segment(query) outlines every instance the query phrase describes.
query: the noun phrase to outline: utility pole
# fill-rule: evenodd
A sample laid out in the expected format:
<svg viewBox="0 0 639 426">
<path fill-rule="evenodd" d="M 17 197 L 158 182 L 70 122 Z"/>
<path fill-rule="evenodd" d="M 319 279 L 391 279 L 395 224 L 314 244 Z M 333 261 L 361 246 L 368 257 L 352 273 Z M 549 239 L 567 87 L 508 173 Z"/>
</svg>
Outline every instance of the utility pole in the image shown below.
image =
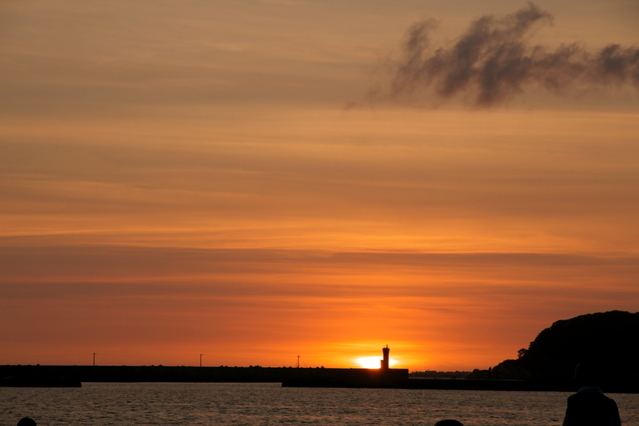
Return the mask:
<svg viewBox="0 0 639 426">
<path fill-rule="evenodd" d="M 93 353 L 93 365 L 95 368 L 96 364 L 96 353 Z"/>
<path fill-rule="evenodd" d="M 298 354 L 297 359 L 297 364 L 296 368 L 300 368 L 300 357 Z"/>
<path fill-rule="evenodd" d="M 200 354 L 200 367 L 202 367 L 202 360 L 203 354 Z"/>
</svg>

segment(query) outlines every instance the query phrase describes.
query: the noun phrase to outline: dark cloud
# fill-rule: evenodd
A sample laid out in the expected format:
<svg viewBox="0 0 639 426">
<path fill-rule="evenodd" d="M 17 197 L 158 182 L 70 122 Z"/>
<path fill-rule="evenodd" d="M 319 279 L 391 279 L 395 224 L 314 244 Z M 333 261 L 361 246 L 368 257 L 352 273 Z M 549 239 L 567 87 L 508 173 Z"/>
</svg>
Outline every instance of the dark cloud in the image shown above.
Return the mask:
<svg viewBox="0 0 639 426">
<path fill-rule="evenodd" d="M 415 23 L 408 31 L 401 46 L 401 57 L 393 66 L 393 75 L 390 92 L 392 97 L 411 96 L 427 90 L 433 91 L 439 98 L 446 99 L 463 94 L 471 96 L 475 105 L 483 107 L 493 106 L 522 92 L 530 86 L 538 85 L 554 93 L 563 93 L 577 85 L 616 85 L 633 84 L 639 89 L 639 49 L 611 44 L 596 52 L 589 51 L 577 43 L 561 46 L 555 49 L 529 43 L 531 34 L 536 28 L 552 23 L 552 15 L 529 2 L 527 7 L 504 17 L 484 16 L 471 23 L 466 33 L 450 48 L 432 48 L 429 35 L 436 25 L 431 19 Z"/>
</svg>

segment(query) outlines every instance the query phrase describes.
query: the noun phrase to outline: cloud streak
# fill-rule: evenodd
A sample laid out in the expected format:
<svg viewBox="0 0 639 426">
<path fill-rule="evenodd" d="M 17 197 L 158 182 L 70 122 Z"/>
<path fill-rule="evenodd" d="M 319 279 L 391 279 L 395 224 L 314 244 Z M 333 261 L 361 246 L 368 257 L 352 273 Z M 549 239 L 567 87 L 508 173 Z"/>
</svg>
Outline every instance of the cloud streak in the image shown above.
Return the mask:
<svg viewBox="0 0 639 426">
<path fill-rule="evenodd" d="M 458 96 L 469 97 L 474 105 L 480 107 L 494 106 L 524 92 L 532 87 L 538 86 L 557 94 L 563 94 L 573 87 L 616 86 L 632 84 L 639 90 L 639 48 L 610 44 L 598 51 L 592 52 L 583 47 L 579 43 L 565 44 L 553 49 L 543 45 L 534 45 L 529 41 L 535 29 L 552 22 L 552 15 L 530 2 L 527 7 L 498 19 L 490 14 L 473 21 L 465 33 L 450 47 L 432 48 L 430 35 L 437 25 L 434 20 L 425 20 L 415 23 L 407 32 L 401 46 L 401 58 L 394 63 L 390 92 L 392 98 L 413 97 L 422 92 L 431 91 L 440 99 L 445 100 Z"/>
</svg>

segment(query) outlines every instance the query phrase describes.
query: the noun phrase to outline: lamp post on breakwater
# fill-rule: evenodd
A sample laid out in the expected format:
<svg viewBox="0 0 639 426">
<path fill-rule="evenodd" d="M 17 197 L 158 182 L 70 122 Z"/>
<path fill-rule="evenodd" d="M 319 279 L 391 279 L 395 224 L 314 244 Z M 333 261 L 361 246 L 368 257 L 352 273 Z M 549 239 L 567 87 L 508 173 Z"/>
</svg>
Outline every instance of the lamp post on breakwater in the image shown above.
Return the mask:
<svg viewBox="0 0 639 426">
<path fill-rule="evenodd" d="M 203 354 L 200 354 L 200 365 L 198 366 L 202 367 L 202 360 Z"/>
</svg>

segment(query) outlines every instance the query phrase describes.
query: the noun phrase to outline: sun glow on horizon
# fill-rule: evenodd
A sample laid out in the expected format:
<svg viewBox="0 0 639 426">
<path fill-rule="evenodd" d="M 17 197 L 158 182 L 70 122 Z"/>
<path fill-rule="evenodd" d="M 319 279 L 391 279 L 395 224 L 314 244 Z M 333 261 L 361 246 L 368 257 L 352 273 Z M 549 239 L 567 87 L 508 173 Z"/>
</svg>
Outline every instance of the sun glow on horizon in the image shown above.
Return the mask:
<svg viewBox="0 0 639 426">
<path fill-rule="evenodd" d="M 356 359 L 355 362 L 363 368 L 372 369 L 379 369 L 381 366 L 381 357 L 377 356 L 370 356 L 366 357 L 361 357 Z M 394 360 L 394 359 L 389 359 L 389 365 L 392 366 L 398 363 Z"/>
</svg>

